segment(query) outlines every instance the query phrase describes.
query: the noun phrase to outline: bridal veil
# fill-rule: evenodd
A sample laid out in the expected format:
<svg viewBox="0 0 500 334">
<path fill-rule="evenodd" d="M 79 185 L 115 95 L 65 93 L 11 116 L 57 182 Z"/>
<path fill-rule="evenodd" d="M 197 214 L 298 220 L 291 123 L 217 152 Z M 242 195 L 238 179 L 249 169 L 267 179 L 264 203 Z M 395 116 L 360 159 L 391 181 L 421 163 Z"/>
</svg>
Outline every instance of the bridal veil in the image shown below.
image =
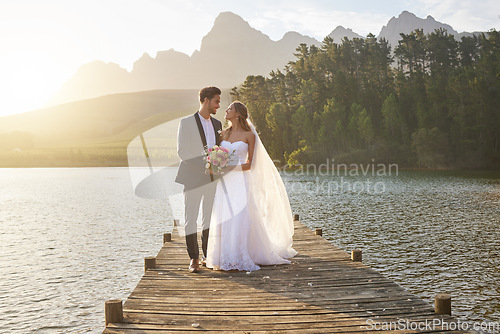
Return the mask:
<svg viewBox="0 0 500 334">
<path fill-rule="evenodd" d="M 277 247 L 280 256 L 284 258 L 290 258 L 298 254 L 292 247 L 293 241 L 294 227 L 289 199 L 282 179 L 277 169 L 266 150 L 252 122 L 248 120 L 250 126 L 252 131 L 255 135 L 255 147 L 250 172 L 248 175 L 248 195 L 253 200 L 257 212 L 261 218 L 263 223 L 270 238 Z"/>
</svg>

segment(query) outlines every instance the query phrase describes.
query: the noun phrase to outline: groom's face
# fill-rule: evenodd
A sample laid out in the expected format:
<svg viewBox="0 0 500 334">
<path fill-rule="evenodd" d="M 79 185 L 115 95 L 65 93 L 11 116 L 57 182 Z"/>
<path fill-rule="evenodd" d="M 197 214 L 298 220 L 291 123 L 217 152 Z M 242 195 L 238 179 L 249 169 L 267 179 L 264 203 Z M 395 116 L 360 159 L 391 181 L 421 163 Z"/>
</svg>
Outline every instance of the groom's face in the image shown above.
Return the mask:
<svg viewBox="0 0 500 334">
<path fill-rule="evenodd" d="M 220 106 L 220 95 L 215 95 L 213 98 L 208 101 L 208 109 L 210 112 L 210 114 L 216 114 L 217 110 Z"/>
</svg>

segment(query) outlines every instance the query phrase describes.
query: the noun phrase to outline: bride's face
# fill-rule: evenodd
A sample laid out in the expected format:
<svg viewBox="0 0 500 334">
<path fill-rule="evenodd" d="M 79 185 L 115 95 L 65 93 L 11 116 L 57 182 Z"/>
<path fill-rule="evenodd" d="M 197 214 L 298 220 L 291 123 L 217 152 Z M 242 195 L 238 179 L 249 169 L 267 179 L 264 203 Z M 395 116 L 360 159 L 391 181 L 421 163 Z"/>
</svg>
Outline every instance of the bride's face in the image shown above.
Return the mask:
<svg viewBox="0 0 500 334">
<path fill-rule="evenodd" d="M 232 104 L 226 109 L 225 114 L 225 119 L 229 121 L 232 121 L 236 119 L 237 113 L 235 108 L 233 104 Z"/>
</svg>

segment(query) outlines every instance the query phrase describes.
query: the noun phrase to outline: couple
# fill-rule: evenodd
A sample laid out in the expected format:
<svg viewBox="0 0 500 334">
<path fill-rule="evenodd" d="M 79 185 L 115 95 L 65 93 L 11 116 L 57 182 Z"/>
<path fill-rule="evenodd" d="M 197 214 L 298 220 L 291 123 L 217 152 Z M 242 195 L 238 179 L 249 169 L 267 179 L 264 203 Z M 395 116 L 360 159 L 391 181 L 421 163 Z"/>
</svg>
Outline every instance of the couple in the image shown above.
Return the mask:
<svg viewBox="0 0 500 334">
<path fill-rule="evenodd" d="M 248 118 L 247 108 L 240 101 L 233 102 L 226 111 L 225 118 L 231 125 L 223 131 L 221 122 L 211 117 L 220 106 L 221 91 L 216 87 L 206 87 L 199 91 L 200 111 L 181 120 L 178 131 L 177 151 L 181 160 L 176 181 L 184 185 L 186 245 L 190 259 L 189 272 L 200 272 L 200 260 L 197 233 L 197 220 L 201 204 L 202 211 L 202 247 L 203 253 L 202 264 L 217 270 L 238 270 L 251 271 L 260 269 L 260 265 L 266 265 L 290 263 L 289 259 L 297 253 L 292 247 L 293 226 L 292 215 L 287 194 L 280 176 L 264 147 L 254 127 Z M 215 144 L 224 147 L 233 154 L 222 176 L 205 172 L 205 162 L 202 155 L 204 147 L 212 148 Z"/>
</svg>

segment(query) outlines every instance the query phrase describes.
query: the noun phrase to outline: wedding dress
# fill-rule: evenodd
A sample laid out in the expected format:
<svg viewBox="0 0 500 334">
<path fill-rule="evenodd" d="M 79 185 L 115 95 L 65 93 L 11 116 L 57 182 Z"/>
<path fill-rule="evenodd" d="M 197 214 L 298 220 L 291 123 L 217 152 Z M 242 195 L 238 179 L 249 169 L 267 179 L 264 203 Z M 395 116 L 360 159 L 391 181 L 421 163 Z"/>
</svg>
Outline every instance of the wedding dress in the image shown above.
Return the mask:
<svg viewBox="0 0 500 334">
<path fill-rule="evenodd" d="M 231 171 L 227 173 L 218 181 L 211 220 L 207 259 L 207 267 L 220 270 L 233 270 L 252 271 L 260 269 L 260 265 L 269 265 L 290 263 L 289 259 L 298 253 L 292 248 L 293 225 L 292 216 L 287 194 L 280 176 L 266 152 L 253 126 L 250 127 L 256 136 L 256 142 L 253 161 L 250 171 Z M 248 149 L 248 144 L 242 141 L 231 142 L 222 140 L 221 145 L 234 154 L 228 165 L 241 165 L 247 161 Z"/>
</svg>

